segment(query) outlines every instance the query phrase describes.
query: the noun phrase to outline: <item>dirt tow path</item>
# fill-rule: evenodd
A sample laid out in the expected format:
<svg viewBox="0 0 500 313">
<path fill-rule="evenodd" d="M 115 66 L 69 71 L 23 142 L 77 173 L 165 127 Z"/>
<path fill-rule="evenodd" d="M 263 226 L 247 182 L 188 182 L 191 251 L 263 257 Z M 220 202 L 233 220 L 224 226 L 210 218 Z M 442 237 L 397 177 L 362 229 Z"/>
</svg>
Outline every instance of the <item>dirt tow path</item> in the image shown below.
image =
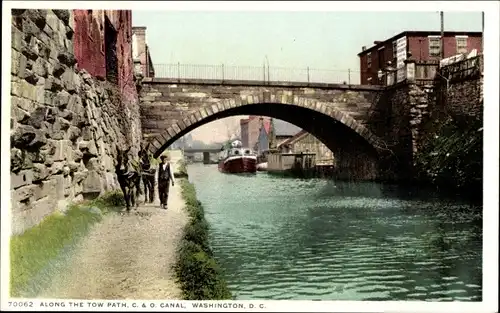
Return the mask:
<svg viewBox="0 0 500 313">
<path fill-rule="evenodd" d="M 182 236 L 182 230 L 188 220 L 188 215 L 183 211 L 184 202 L 181 197 L 180 186 L 177 184 L 170 189 L 168 210 L 162 210 L 158 200 L 153 204 L 139 206 L 138 210 L 128 213 L 106 215 L 102 222 L 96 225 L 84 239 L 79 243 L 70 259 L 66 270 L 55 277 L 50 288 L 39 294 L 37 298 L 98 299 L 181 299 L 181 292 L 175 280 L 172 268 L 176 260 L 176 252 L 177 246 Z M 180 154 L 173 151 L 171 158 L 172 169 L 175 171 Z"/>
</svg>

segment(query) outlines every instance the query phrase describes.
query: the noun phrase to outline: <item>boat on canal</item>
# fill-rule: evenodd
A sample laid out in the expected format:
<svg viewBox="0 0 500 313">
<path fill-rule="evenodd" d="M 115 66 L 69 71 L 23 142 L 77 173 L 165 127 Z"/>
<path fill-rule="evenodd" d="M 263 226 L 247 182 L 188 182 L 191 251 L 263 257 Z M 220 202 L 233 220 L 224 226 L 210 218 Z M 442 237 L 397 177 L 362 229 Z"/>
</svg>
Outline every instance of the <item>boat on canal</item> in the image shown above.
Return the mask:
<svg viewBox="0 0 500 313">
<path fill-rule="evenodd" d="M 256 173 L 257 169 L 257 157 L 256 153 L 249 148 L 242 147 L 242 142 L 238 140 L 235 140 L 228 145 L 222 148 L 219 155 L 219 159 L 218 168 L 220 172 L 227 173 L 235 174 L 242 173 Z"/>
</svg>

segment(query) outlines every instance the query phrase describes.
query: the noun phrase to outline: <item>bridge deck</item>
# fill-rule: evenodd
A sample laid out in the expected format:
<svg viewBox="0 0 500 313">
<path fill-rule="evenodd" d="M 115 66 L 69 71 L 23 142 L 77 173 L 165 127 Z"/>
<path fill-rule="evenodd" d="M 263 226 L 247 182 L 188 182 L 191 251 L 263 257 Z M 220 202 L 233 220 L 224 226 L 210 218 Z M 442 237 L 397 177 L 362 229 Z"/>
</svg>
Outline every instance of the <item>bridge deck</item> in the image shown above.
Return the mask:
<svg viewBox="0 0 500 313">
<path fill-rule="evenodd" d="M 345 90 L 368 91 L 373 91 L 382 90 L 386 87 L 378 85 L 368 85 L 346 84 L 321 83 L 307 82 L 294 82 L 272 81 L 241 80 L 228 80 L 206 79 L 186 79 L 164 78 L 155 78 L 147 77 L 142 80 L 142 83 L 155 84 L 175 84 L 198 85 L 217 85 L 240 86 L 261 86 L 278 87 L 301 88 L 311 88 L 330 89 Z"/>
</svg>

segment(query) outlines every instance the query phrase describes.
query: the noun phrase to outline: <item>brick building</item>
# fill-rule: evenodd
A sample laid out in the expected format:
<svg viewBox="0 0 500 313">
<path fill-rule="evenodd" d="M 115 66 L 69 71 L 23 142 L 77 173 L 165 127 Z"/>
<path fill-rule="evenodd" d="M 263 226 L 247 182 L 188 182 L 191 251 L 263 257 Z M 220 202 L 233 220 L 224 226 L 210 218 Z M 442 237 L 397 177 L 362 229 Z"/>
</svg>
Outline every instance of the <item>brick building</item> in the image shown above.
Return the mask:
<svg viewBox="0 0 500 313">
<path fill-rule="evenodd" d="M 131 102 L 136 100 L 137 96 L 133 75 L 132 44 L 132 12 L 129 10 L 73 10 L 74 21 L 74 54 L 77 61 L 77 65 L 78 69 L 84 69 L 93 76 L 117 84 L 124 100 Z"/>
<path fill-rule="evenodd" d="M 255 148 L 258 141 L 259 137 L 260 130 L 262 123 L 270 121 L 270 117 L 264 117 L 251 115 L 248 119 L 240 119 L 241 136 L 241 140 L 244 147 Z"/>
<path fill-rule="evenodd" d="M 375 41 L 373 46 L 367 49 L 362 46 L 362 51 L 358 54 L 360 61 L 360 84 L 379 84 L 378 71 L 386 67 L 389 60 L 393 67 L 400 67 L 401 63 L 410 53 L 412 58 L 418 61 L 439 61 L 441 58 L 441 32 L 437 31 L 404 31 L 384 41 Z M 482 50 L 482 32 L 444 32 L 444 58 L 463 53 L 467 53 L 475 49 L 480 53 Z M 398 43 L 400 55 L 398 59 Z"/>
</svg>

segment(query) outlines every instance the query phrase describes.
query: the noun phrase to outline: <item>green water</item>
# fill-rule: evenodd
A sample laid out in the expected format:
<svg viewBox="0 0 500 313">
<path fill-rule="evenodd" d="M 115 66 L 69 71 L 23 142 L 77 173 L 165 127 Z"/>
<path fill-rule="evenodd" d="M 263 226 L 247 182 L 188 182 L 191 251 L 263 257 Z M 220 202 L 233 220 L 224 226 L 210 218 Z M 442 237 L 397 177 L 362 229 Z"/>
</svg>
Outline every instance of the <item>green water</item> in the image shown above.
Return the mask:
<svg viewBox="0 0 500 313">
<path fill-rule="evenodd" d="M 480 209 L 463 202 L 441 198 L 429 192 L 404 189 L 373 183 L 344 183 L 317 179 L 307 180 L 277 178 L 261 173 L 251 176 L 230 175 L 219 173 L 216 166 L 193 164 L 188 166 L 189 178 L 196 186 L 199 200 L 204 204 L 207 219 L 211 226 L 211 244 L 217 259 L 223 268 L 231 290 L 238 299 L 346 300 L 416 300 L 439 301 L 482 301 L 482 218 Z"/>
</svg>

